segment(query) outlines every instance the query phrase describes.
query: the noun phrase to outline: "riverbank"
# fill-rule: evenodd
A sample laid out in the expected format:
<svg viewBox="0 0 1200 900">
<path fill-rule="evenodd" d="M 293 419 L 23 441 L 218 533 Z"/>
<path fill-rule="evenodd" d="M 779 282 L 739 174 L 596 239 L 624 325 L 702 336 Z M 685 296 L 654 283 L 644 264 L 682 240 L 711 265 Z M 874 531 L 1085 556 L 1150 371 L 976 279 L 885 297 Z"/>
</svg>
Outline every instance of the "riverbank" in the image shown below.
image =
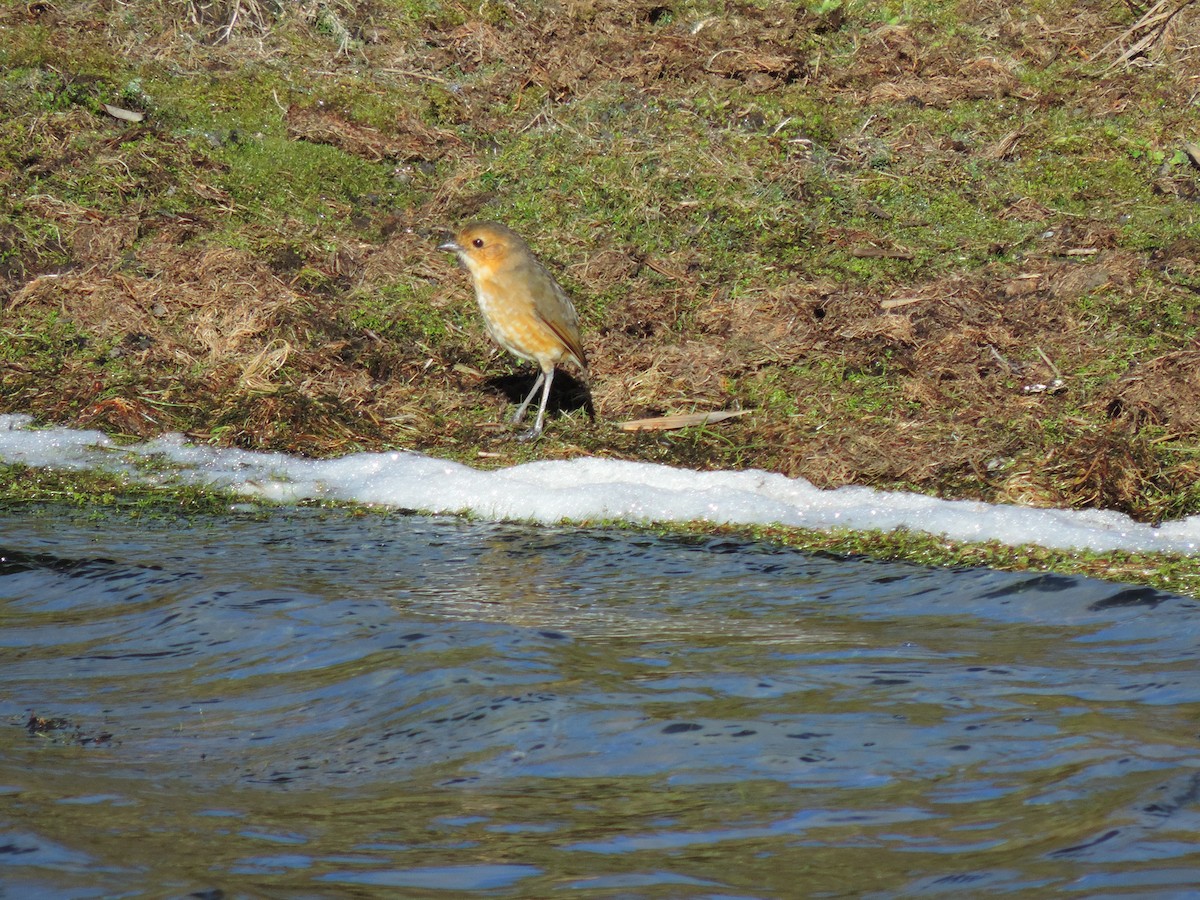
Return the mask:
<svg viewBox="0 0 1200 900">
<path fill-rule="evenodd" d="M 805 481 L 756 470 L 706 472 L 645 463 L 584 457 L 486 470 L 412 452 L 361 453 L 329 459 L 196 445 L 175 434 L 139 443 L 118 443 L 100 431 L 32 427 L 28 416 L 0 417 L 0 506 L 20 507 L 20 514 L 121 516 L 185 522 L 198 517 L 258 518 L 295 507 L 323 508 L 336 515 L 413 515 L 539 526 L 657 532 L 674 540 L 729 548 L 761 541 L 841 558 L 869 557 L 965 570 L 981 567 L 1075 574 L 1146 583 L 1181 593 L 1200 594 L 1200 517 L 1153 527 L 1112 511 L 1048 509 L 944 500 L 918 494 L 853 487 L 823 491 Z"/>
<path fill-rule="evenodd" d="M 246 1 L 128 11 L 92 2 L 20 4 L 0 11 L 0 184 L 8 201 L 0 237 L 0 409 L 136 440 L 179 431 L 195 442 L 323 456 L 405 447 L 483 467 L 588 455 L 711 469 L 764 468 L 830 487 L 851 484 L 1021 505 L 1114 509 L 1153 523 L 1200 512 L 1196 185 L 1195 37 L 1200 14 L 1185 4 L 1165 29 L 1120 4 L 1049 4 L 1024 12 L 971 3 L 914 3 L 897 12 L 852 2 L 814 5 L 807 11 L 746 4 L 261 4 Z M 479 321 L 465 274 L 434 248 L 442 228 L 476 217 L 501 219 L 522 233 L 575 299 L 583 320 L 597 419 L 588 418 L 568 378 L 543 441 L 519 444 L 498 425 L 529 384 L 528 371 L 494 348 Z M 661 431 L 623 431 L 621 422 L 714 410 L 747 411 L 718 424 Z"/>
</svg>

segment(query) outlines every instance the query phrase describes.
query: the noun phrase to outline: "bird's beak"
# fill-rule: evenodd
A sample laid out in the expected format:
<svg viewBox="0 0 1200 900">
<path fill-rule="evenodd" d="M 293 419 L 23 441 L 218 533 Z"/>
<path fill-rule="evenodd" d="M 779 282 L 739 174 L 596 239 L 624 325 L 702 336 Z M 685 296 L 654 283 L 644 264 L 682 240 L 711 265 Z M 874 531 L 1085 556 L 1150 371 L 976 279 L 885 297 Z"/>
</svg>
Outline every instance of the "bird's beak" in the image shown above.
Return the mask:
<svg viewBox="0 0 1200 900">
<path fill-rule="evenodd" d="M 456 253 L 461 251 L 462 249 L 455 241 L 451 240 L 438 245 L 437 249 L 443 251 L 455 252 Z"/>
</svg>

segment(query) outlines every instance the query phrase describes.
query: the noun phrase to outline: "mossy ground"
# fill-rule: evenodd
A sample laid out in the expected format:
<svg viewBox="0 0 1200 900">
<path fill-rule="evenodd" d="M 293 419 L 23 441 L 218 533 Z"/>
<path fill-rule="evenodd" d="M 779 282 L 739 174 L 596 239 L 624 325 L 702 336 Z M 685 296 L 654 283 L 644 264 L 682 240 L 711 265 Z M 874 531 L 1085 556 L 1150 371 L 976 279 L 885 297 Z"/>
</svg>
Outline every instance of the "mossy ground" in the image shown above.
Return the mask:
<svg viewBox="0 0 1200 900">
<path fill-rule="evenodd" d="M 903 4 L 728 2 L 249 2 L 113 4 L 68 0 L 0 8 L 0 409 L 137 437 L 182 430 L 195 440 L 321 455 L 404 446 L 488 466 L 585 453 L 704 467 L 763 467 L 830 486 L 852 483 L 1001 502 L 1117 509 L 1151 522 L 1200 512 L 1200 228 L 1195 140 L 1200 10 L 1183 1 L 1163 32 L 1138 24 L 1146 9 L 1130 2 L 1042 2 L 1014 8 L 968 0 Z M 489 344 L 464 275 L 434 247 L 442 229 L 476 216 L 502 220 L 524 234 L 574 297 L 584 321 L 596 421 L 567 389 L 542 441 L 518 444 L 494 427 L 528 384 L 521 367 Z M 753 410 L 719 425 L 678 431 L 625 433 L 616 423 L 640 417 L 729 408 Z M 103 104 L 146 114 L 140 123 L 112 117 Z"/>
</svg>

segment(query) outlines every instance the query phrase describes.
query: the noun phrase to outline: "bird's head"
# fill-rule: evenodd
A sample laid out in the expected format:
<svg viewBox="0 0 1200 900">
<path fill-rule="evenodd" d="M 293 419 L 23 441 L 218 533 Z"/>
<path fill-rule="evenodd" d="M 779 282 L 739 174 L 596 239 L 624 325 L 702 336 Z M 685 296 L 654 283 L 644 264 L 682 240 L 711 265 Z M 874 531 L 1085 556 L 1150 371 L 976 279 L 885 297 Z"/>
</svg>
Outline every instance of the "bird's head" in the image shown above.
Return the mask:
<svg viewBox="0 0 1200 900">
<path fill-rule="evenodd" d="M 439 245 L 438 249 L 455 253 L 463 264 L 473 275 L 490 273 L 503 266 L 517 255 L 527 254 L 529 250 L 523 239 L 509 228 L 496 222 L 472 222 L 459 229 L 451 240 Z"/>
</svg>

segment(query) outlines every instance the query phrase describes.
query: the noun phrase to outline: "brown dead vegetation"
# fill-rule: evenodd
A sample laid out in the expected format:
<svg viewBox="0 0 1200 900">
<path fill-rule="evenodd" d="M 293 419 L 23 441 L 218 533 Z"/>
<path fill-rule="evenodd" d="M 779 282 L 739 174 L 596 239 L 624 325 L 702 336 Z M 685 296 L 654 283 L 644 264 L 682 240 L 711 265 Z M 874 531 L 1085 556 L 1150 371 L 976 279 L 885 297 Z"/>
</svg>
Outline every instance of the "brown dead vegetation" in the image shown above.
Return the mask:
<svg viewBox="0 0 1200 900">
<path fill-rule="evenodd" d="M 434 129 L 410 117 L 396 123 L 394 134 L 388 135 L 377 129 L 354 123 L 331 111 L 317 108 L 304 108 L 294 105 L 287 110 L 285 118 L 288 134 L 295 139 L 334 146 L 349 154 L 372 160 L 433 161 L 462 146 L 462 142 L 458 136 L 444 129 Z"/>
</svg>

